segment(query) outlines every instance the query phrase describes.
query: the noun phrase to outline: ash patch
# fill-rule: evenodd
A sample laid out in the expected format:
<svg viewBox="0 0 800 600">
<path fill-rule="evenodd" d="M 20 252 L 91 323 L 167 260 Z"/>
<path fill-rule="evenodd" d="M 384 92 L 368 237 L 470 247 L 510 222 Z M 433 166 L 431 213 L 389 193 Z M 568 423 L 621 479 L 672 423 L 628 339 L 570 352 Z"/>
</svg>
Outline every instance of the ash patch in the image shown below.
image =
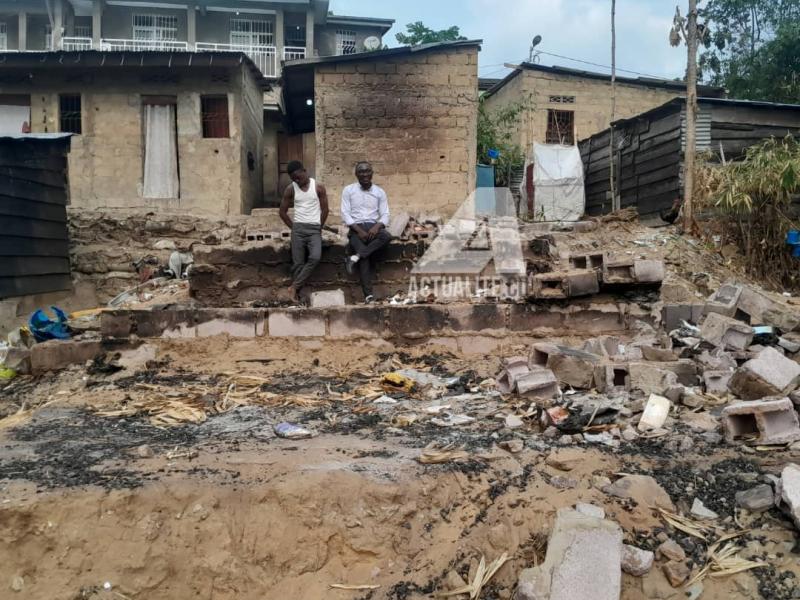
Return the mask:
<svg viewBox="0 0 800 600">
<path fill-rule="evenodd" d="M 194 444 L 196 440 L 195 427 L 189 426 L 164 429 L 157 428 L 144 421 L 132 419 L 110 419 L 96 416 L 84 410 L 47 409 L 38 413 L 30 422 L 11 431 L 9 439 L 23 444 L 6 444 L 0 464 L 0 480 L 28 480 L 45 489 L 64 488 L 89 485 L 95 485 L 108 489 L 119 489 L 139 487 L 147 480 L 157 477 L 128 469 L 123 465 L 132 459 L 132 451 L 145 443 L 156 451 Z M 101 467 L 108 461 L 123 462 L 122 466 Z"/>
</svg>

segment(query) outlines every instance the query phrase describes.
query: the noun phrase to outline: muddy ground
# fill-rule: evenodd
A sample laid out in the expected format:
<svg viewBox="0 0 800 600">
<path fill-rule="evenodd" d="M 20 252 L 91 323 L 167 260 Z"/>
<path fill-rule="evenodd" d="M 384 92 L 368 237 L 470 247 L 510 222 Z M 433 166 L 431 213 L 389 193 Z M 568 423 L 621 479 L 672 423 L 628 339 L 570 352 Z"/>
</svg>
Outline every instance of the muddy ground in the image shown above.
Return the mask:
<svg viewBox="0 0 800 600">
<path fill-rule="evenodd" d="M 693 431 L 676 420 L 667 436 L 623 442 L 618 448 L 543 436 L 543 428 L 521 399 L 494 396 L 479 384 L 497 373 L 501 357 L 462 357 L 440 348 L 421 346 L 402 352 L 356 344 L 316 344 L 220 339 L 156 342 L 155 360 L 117 372 L 101 362 L 37 379 L 19 378 L 0 391 L 0 417 L 27 407 L 18 425 L 0 431 L 0 597 L 55 600 L 98 599 L 406 599 L 431 597 L 473 574 L 482 555 L 490 562 L 505 552 L 511 557 L 483 591 L 482 599 L 511 599 L 519 571 L 542 561 L 556 510 L 580 502 L 595 503 L 624 528 L 626 542 L 653 550 L 664 533 L 682 544 L 696 573 L 704 563 L 707 544 L 670 527 L 646 497 L 618 499 L 599 489 L 623 472 L 652 475 L 669 494 L 678 511 L 686 515 L 695 496 L 720 515 L 710 541 L 724 533 L 749 530 L 737 539 L 741 556 L 764 562 L 764 567 L 724 578 L 704 578 L 702 599 L 759 598 L 774 600 L 799 598 L 800 557 L 796 531 L 777 509 L 755 516 L 735 508 L 734 496 L 800 456 L 780 448 L 765 451 L 730 445 Z M 210 407 L 205 421 L 162 428 L 151 423 L 152 415 L 102 416 L 151 396 L 192 392 Z M 460 379 L 438 393 L 388 392 L 397 404 L 375 404 L 362 398 L 364 388 L 378 389 L 380 374 L 400 365 Z M 623 575 L 623 599 L 687 598 L 686 590 L 669 585 L 658 564 L 644 579 Z M 218 410 L 237 374 L 261 379 L 252 401 Z M 450 402 L 455 412 L 475 417 L 472 423 L 449 428 L 435 426 L 424 408 Z M 424 465 L 417 458 L 430 443 L 451 444 L 467 453 L 459 461 Z M 278 439 L 272 427 L 285 420 L 316 431 L 314 439 Z M 524 427 L 507 429 L 503 416 L 514 413 L 523 417 Z M 524 443 L 516 454 L 502 448 L 511 439 Z M 355 590 L 331 589 L 333 584 L 379 587 Z M 417 414 L 411 425 L 399 416 Z"/>
</svg>

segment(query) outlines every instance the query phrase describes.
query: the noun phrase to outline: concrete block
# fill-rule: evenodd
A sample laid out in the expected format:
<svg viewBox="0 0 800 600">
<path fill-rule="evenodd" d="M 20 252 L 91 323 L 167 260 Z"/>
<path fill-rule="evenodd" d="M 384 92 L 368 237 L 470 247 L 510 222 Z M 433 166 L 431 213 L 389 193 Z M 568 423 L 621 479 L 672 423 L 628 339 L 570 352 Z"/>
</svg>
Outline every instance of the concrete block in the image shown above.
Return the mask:
<svg viewBox="0 0 800 600">
<path fill-rule="evenodd" d="M 488 304 L 473 304 L 451 305 L 447 306 L 447 314 L 450 329 L 457 331 L 501 331 L 505 329 L 506 313 L 504 305 Z"/>
<path fill-rule="evenodd" d="M 542 566 L 543 571 L 550 574 L 550 600 L 618 600 L 621 592 L 622 530 L 617 524 L 606 520 L 589 517 L 571 509 L 560 509 L 548 545 L 547 556 Z"/>
<path fill-rule="evenodd" d="M 615 388 L 623 388 L 630 389 L 631 385 L 629 369 L 627 364 L 612 363 L 594 367 L 594 383 L 597 390 L 602 393 L 606 393 L 611 391 Z"/>
<path fill-rule="evenodd" d="M 604 284 L 631 284 L 636 282 L 633 259 L 624 258 L 612 260 L 606 255 L 603 266 L 602 279 Z"/>
<path fill-rule="evenodd" d="M 566 290 L 568 297 L 576 297 L 592 295 L 599 293 L 599 282 L 597 274 L 593 269 L 586 271 L 568 272 L 565 277 L 566 283 Z"/>
<path fill-rule="evenodd" d="M 602 336 L 585 341 L 582 348 L 583 351 L 600 356 L 613 357 L 623 355 L 625 350 L 625 346 L 618 337 L 612 336 Z"/>
<path fill-rule="evenodd" d="M 730 370 L 708 370 L 703 373 L 703 380 L 706 392 L 715 395 L 723 395 L 728 393 L 728 386 L 734 372 Z"/>
<path fill-rule="evenodd" d="M 634 278 L 637 283 L 646 284 L 661 283 L 665 276 L 665 270 L 663 261 L 659 260 L 648 260 L 638 259 L 634 261 L 633 270 Z"/>
<path fill-rule="evenodd" d="M 796 464 L 790 463 L 784 467 L 781 476 L 781 496 L 782 506 L 792 519 L 799 530 L 800 528 L 800 467 Z"/>
<path fill-rule="evenodd" d="M 499 391 L 504 394 L 514 393 L 517 389 L 517 381 L 522 377 L 526 375 L 530 372 L 528 365 L 519 361 L 513 361 L 506 365 L 497 377 L 497 386 Z"/>
<path fill-rule="evenodd" d="M 792 360 L 787 358 L 772 347 L 767 347 L 754 358 L 744 363 L 733 375 L 729 383 L 729 389 L 736 395 L 743 399 L 750 400 L 771 396 L 788 394 L 800 385 L 800 365 Z"/>
<path fill-rule="evenodd" d="M 447 310 L 445 306 L 431 305 L 416 305 L 412 306 L 394 306 L 388 312 L 388 327 L 393 335 L 414 339 L 424 338 L 444 330 L 447 326 Z"/>
<path fill-rule="evenodd" d="M 30 357 L 31 371 L 34 375 L 61 370 L 73 364 L 81 364 L 93 359 L 102 352 L 102 343 L 98 340 L 81 341 L 69 340 L 52 340 L 36 344 L 32 347 Z"/>
<path fill-rule="evenodd" d="M 729 443 L 743 437 L 755 437 L 754 442 L 762 445 L 783 444 L 792 442 L 800 439 L 800 425 L 793 404 L 789 398 L 755 401 L 747 401 L 731 403 L 722 410 L 723 427 L 726 439 Z"/>
<path fill-rule="evenodd" d="M 548 344 L 534 344 L 531 355 L 531 364 L 542 365 L 543 356 L 547 356 L 544 365 L 554 373 L 559 383 L 580 389 L 589 389 L 593 387 L 594 377 L 594 369 L 600 362 L 600 357 L 589 353 L 562 346 L 555 346 Z"/>
<path fill-rule="evenodd" d="M 662 394 L 665 389 L 678 383 L 678 377 L 674 372 L 655 365 L 660 363 L 632 362 L 628 364 L 629 382 L 629 388 L 639 390 L 647 394 Z"/>
<path fill-rule="evenodd" d="M 104 338 L 127 338 L 133 331 L 134 325 L 130 311 L 121 310 L 119 311 L 104 311 L 100 316 L 100 325 L 101 333 Z"/>
<path fill-rule="evenodd" d="M 268 335 L 272 337 L 323 337 L 326 333 L 326 326 L 324 313 L 312 309 L 307 311 L 300 310 L 296 311 L 285 310 L 287 311 L 270 310 L 268 317 Z"/>
<path fill-rule="evenodd" d="M 574 270 L 597 270 L 602 271 L 604 260 L 604 255 L 599 252 L 597 253 L 571 254 L 568 259 L 570 268 Z"/>
<path fill-rule="evenodd" d="M 705 319 L 701 327 L 701 338 L 712 345 L 734 350 L 745 350 L 751 343 L 754 335 L 751 327 L 740 321 L 715 313 L 710 313 Z"/>
<path fill-rule="evenodd" d="M 517 391 L 520 395 L 537 399 L 548 400 L 557 397 L 560 391 L 557 378 L 550 369 L 534 368 L 516 378 Z"/>
<path fill-rule="evenodd" d="M 205 311 L 197 313 L 196 336 L 201 337 L 209 337 L 224 334 L 234 337 L 245 338 L 251 338 L 257 336 L 256 324 L 261 311 L 249 309 L 217 309 L 213 311 Z"/>
<path fill-rule="evenodd" d="M 543 273 L 535 275 L 532 279 L 530 293 L 533 298 L 540 299 L 565 299 L 569 297 L 569 292 L 567 278 L 566 274 L 561 272 L 552 272 L 550 273 Z"/>
<path fill-rule="evenodd" d="M 657 348 L 646 344 L 640 346 L 643 358 L 647 361 L 658 362 L 674 362 L 677 358 L 673 350 L 661 348 Z"/>
<path fill-rule="evenodd" d="M 681 326 L 681 321 L 685 321 L 691 324 L 698 324 L 703 315 L 704 304 L 665 304 L 662 308 L 662 322 L 663 328 L 667 331 L 675 330 Z"/>
<path fill-rule="evenodd" d="M 349 306 L 328 310 L 328 317 L 330 332 L 330 336 L 336 338 L 365 337 L 369 338 L 382 337 L 386 334 L 386 309 L 378 306 Z"/>
<path fill-rule="evenodd" d="M 742 286 L 728 283 L 723 285 L 713 294 L 708 298 L 704 307 L 704 314 L 717 313 L 728 317 L 732 317 L 736 314 L 737 308 L 742 291 Z"/>
<path fill-rule="evenodd" d="M 346 304 L 344 292 L 340 289 L 334 290 L 313 291 L 310 296 L 310 304 L 312 308 L 323 308 L 339 306 L 343 306 Z"/>
</svg>

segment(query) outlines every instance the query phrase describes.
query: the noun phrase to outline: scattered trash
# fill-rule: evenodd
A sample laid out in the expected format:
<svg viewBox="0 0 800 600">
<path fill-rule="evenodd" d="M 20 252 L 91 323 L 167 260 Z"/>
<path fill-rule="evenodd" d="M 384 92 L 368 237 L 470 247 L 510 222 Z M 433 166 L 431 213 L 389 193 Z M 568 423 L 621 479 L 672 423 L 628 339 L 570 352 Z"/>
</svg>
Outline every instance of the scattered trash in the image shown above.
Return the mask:
<svg viewBox="0 0 800 600">
<path fill-rule="evenodd" d="M 483 588 L 494 576 L 505 563 L 510 559 L 505 552 L 500 557 L 491 562 L 487 567 L 485 557 L 481 556 L 480 562 L 473 578 L 468 585 L 458 589 L 445 592 L 436 593 L 435 596 L 440 597 L 447 597 L 465 595 L 468 593 L 470 600 L 474 600 L 480 597 Z"/>
<path fill-rule="evenodd" d="M 37 342 L 41 342 L 53 339 L 69 339 L 71 335 L 67 325 L 67 316 L 62 310 L 55 306 L 50 307 L 55 315 L 55 320 L 50 318 L 44 310 L 40 309 L 34 312 L 31 316 L 29 320 L 28 326 L 34 337 Z"/>
<path fill-rule="evenodd" d="M 274 426 L 275 433 L 280 437 L 290 439 L 304 439 L 314 437 L 316 433 L 306 428 L 286 422 L 282 422 Z"/>
<path fill-rule="evenodd" d="M 417 459 L 421 464 L 437 464 L 466 459 L 470 455 L 452 442 L 451 444 L 440 445 L 434 442 L 423 449 L 420 455 Z"/>
<path fill-rule="evenodd" d="M 651 394 L 645 406 L 644 411 L 637 427 L 639 431 L 645 431 L 649 430 L 660 429 L 665 423 L 672 405 L 670 401 L 666 398 L 655 394 Z"/>
<path fill-rule="evenodd" d="M 405 376 L 395 372 L 384 374 L 381 380 L 381 385 L 383 390 L 389 392 L 394 392 L 401 391 L 406 393 L 410 393 L 414 391 L 416 387 L 415 381 Z"/>
<path fill-rule="evenodd" d="M 458 414 L 449 414 L 444 418 L 437 418 L 431 419 L 431 422 L 436 425 L 442 427 L 450 427 L 468 424 L 474 422 L 475 419 L 466 415 Z"/>
</svg>

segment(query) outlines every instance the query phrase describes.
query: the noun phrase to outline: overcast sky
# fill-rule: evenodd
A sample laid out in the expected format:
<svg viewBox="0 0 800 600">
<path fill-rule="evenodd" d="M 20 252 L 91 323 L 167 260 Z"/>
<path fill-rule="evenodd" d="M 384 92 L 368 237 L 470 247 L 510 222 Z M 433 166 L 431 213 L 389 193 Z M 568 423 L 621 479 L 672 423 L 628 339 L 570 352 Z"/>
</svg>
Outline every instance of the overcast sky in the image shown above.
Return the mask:
<svg viewBox="0 0 800 600">
<path fill-rule="evenodd" d="M 404 30 L 407 23 L 422 21 L 432 29 L 442 29 L 458 24 L 463 36 L 484 40 L 480 58 L 480 77 L 501 77 L 506 71 L 502 64 L 527 59 L 531 39 L 538 34 L 543 38 L 538 50 L 604 65 L 610 65 L 610 20 L 611 0 L 330 0 L 330 9 L 339 14 L 393 18 L 396 22 L 394 27 L 383 39 L 389 47 L 398 45 L 394 34 Z M 617 67 L 653 76 L 673 78 L 683 76 L 686 61 L 685 48 L 674 48 L 669 45 L 668 35 L 677 2 L 683 7 L 685 0 L 617 0 Z M 608 69 L 543 54 L 539 57 L 541 64 L 566 66 L 604 72 Z M 618 75 L 637 76 L 619 70 Z"/>
</svg>

